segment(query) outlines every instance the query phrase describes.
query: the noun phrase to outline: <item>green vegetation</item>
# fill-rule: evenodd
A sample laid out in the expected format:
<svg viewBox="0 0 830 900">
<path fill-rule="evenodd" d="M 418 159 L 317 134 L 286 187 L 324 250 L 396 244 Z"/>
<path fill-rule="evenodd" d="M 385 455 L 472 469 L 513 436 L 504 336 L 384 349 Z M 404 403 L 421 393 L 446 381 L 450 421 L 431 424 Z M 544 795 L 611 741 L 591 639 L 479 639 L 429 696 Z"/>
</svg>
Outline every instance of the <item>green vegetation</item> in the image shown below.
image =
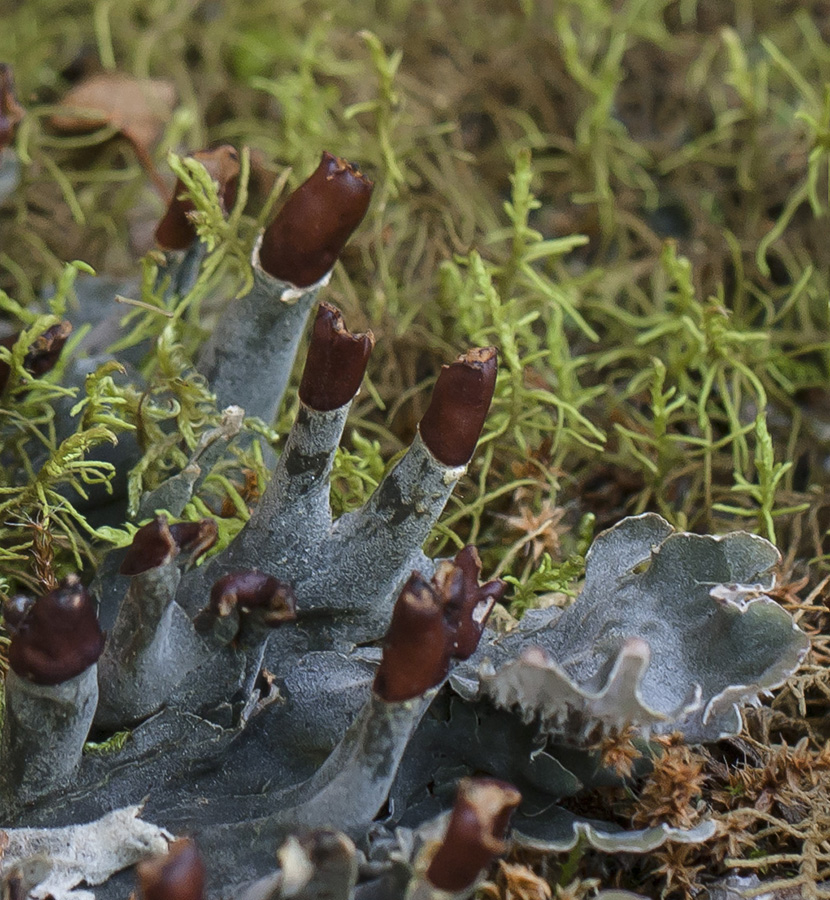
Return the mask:
<svg viewBox="0 0 830 900">
<path fill-rule="evenodd" d="M 488 572 L 506 575 L 515 589 L 515 614 L 578 582 L 591 533 L 628 514 L 653 509 L 681 528 L 719 533 L 745 527 L 778 542 L 790 571 L 812 558 L 814 584 L 825 565 L 830 355 L 827 218 L 830 207 L 830 24 L 801 5 L 743 0 L 362 0 L 351 2 L 228 3 L 193 0 L 14 0 L 0 32 L 0 60 L 12 62 L 26 115 L 15 144 L 24 172 L 21 188 L 0 207 L 0 303 L 9 330 L 26 329 L 12 351 L 0 350 L 12 373 L 0 410 L 0 564 L 7 593 L 93 565 L 103 546 L 126 542 L 132 524 L 91 525 L 62 492 L 107 481 L 113 468 L 87 455 L 92 448 L 133 430 L 145 455 L 130 477 L 130 503 L 185 463 L 203 431 L 217 422 L 215 402 L 190 362 L 222 302 L 245 291 L 250 247 L 284 188 L 302 182 L 324 148 L 357 161 L 378 183 L 369 215 L 337 267 L 326 297 L 342 308 L 351 329 L 372 329 L 379 340 L 334 473 L 332 502 L 339 513 L 360 504 L 413 433 L 440 364 L 472 345 L 498 344 L 501 363 L 495 401 L 475 458 L 427 548 L 436 555 L 475 541 Z M 57 133 L 48 122 L 69 85 L 100 68 L 171 80 L 179 101 L 150 154 L 161 172 L 177 174 L 188 187 L 211 250 L 201 277 L 187 297 L 170 300 L 152 254 L 144 258 L 142 285 L 129 300 L 116 352 L 150 342 L 141 367 L 148 389 L 131 388 L 113 364 L 89 377 L 83 391 L 61 386 L 77 330 L 56 369 L 40 380 L 26 373 L 22 360 L 33 337 L 78 309 L 73 285 L 79 272 L 134 275 L 163 205 L 133 149 L 110 124 L 84 135 Z M 222 513 L 221 546 L 239 529 L 268 475 L 262 457 L 252 450 L 222 462 L 184 516 Z M 221 140 L 243 147 L 241 188 L 227 220 L 202 167 L 179 155 Z M 660 857 L 662 889 L 692 890 L 688 864 Z M 62 402 L 82 412 L 77 433 L 59 438 L 53 422 Z M 290 400 L 277 423 L 247 423 L 277 445 L 293 415 Z M 814 597 L 802 622 L 819 631 L 824 622 Z"/>
</svg>

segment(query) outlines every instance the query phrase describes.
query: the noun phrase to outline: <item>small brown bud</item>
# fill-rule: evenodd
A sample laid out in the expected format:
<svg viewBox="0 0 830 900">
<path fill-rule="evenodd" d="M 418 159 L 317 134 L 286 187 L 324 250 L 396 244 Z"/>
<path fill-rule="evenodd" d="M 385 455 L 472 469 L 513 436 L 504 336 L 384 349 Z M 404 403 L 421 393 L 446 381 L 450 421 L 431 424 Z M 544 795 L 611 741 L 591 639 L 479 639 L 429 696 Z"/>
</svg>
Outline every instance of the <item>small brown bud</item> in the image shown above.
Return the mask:
<svg viewBox="0 0 830 900">
<path fill-rule="evenodd" d="M 0 63 L 0 152 L 13 141 L 17 126 L 24 116 L 24 111 L 18 102 L 15 95 L 13 71 L 11 66 L 5 63 Z"/>
<path fill-rule="evenodd" d="M 356 394 L 364 375 L 370 354 L 374 345 L 374 337 L 371 332 L 354 334 L 347 330 L 341 312 L 331 304 L 322 301 L 319 307 L 299 390 L 300 399 L 309 407 L 318 411 L 328 411 L 336 409 L 349 402 Z"/>
<path fill-rule="evenodd" d="M 447 677 L 452 659 L 465 660 L 475 652 L 493 606 L 503 595 L 507 585 L 502 580 L 496 580 L 480 586 L 478 580 L 481 564 L 476 549 L 470 546 L 461 550 L 454 561 L 445 561 L 439 565 L 431 582 L 427 582 L 419 573 L 413 572 L 396 601 L 391 621 L 384 640 L 382 661 L 377 671 L 374 686 L 375 694 L 389 702 L 397 702 L 414 698 L 439 684 Z"/>
<path fill-rule="evenodd" d="M 354 166 L 345 160 L 324 152 L 320 163 L 314 173 L 290 195 L 275 219 L 264 233 L 260 251 L 260 265 L 271 276 L 299 287 L 306 287 L 315 283 L 332 268 L 347 242 L 367 211 L 374 184 Z"/>
<path fill-rule="evenodd" d="M 152 521 L 138 529 L 119 569 L 120 574 L 128 576 L 134 576 L 167 563 L 173 559 L 177 552 L 177 546 L 171 533 L 165 516 L 159 515 Z"/>
<path fill-rule="evenodd" d="M 235 613 L 241 618 L 252 616 L 254 621 L 271 628 L 296 619 L 296 601 L 291 585 L 256 570 L 230 572 L 216 581 L 212 588 L 208 605 L 194 621 L 198 631 L 207 632 L 217 618 L 225 618 Z"/>
<path fill-rule="evenodd" d="M 460 892 L 472 886 L 494 859 L 506 852 L 505 838 L 511 814 L 521 801 L 521 795 L 512 785 L 494 779 L 482 778 L 464 778 L 459 784 L 458 792 L 445 835 L 427 870 L 427 878 L 434 887 L 450 893 Z"/>
<path fill-rule="evenodd" d="M 451 656 L 452 629 L 446 620 L 442 606 L 436 597 L 432 586 L 414 571 L 397 599 L 383 645 L 383 656 L 374 681 L 374 692 L 386 702 L 399 702 L 415 698 L 441 683 L 448 674 Z"/>
<path fill-rule="evenodd" d="M 445 617 L 453 629 L 452 654 L 454 659 L 467 660 L 476 650 L 488 618 L 496 602 L 502 599 L 507 587 L 506 581 L 499 579 L 479 585 L 481 562 L 476 549 L 471 545 L 461 549 L 452 562 L 447 561 L 440 564 L 436 571 L 434 582 L 443 602 Z"/>
<path fill-rule="evenodd" d="M 50 371 L 55 365 L 72 330 L 72 325 L 66 320 L 52 326 L 36 338 L 34 342 L 30 345 L 23 361 L 24 369 L 35 377 L 40 377 Z"/>
<path fill-rule="evenodd" d="M 34 377 L 39 378 L 53 369 L 57 362 L 68 338 L 72 331 L 72 325 L 65 320 L 48 328 L 31 343 L 23 360 L 23 368 Z M 0 392 L 4 389 L 8 381 L 11 369 L 6 362 L 0 361 Z M 21 331 L 0 339 L 0 345 L 11 350 L 19 338 Z"/>
<path fill-rule="evenodd" d="M 166 854 L 139 863 L 136 869 L 143 900 L 204 900 L 205 869 L 203 860 L 194 842 L 189 839 L 179 839 L 171 843 Z"/>
<path fill-rule="evenodd" d="M 165 214 L 157 226 L 155 234 L 158 245 L 164 250 L 183 250 L 188 248 L 198 235 L 190 215 L 196 210 L 191 200 L 184 194 L 185 188 L 180 178 L 176 183 L 172 198 Z M 193 158 L 201 162 L 212 179 L 217 183 L 219 199 L 226 210 L 233 205 L 240 168 L 238 151 L 230 145 L 223 145 L 214 149 L 194 153 Z"/>
<path fill-rule="evenodd" d="M 434 388 L 430 404 L 419 425 L 420 434 L 425 444 L 438 460 L 448 466 L 465 466 L 472 456 L 490 406 L 495 386 L 497 371 L 497 350 L 493 347 L 472 349 L 451 364 L 443 367 Z"/>
<path fill-rule="evenodd" d="M 42 685 L 55 685 L 66 681 L 80 674 L 97 661 L 103 649 L 105 637 L 100 628 L 92 599 L 76 575 L 70 575 L 55 589 L 34 601 L 18 623 L 9 648 L 9 660 L 11 667 L 17 675 Z"/>
<path fill-rule="evenodd" d="M 213 519 L 204 519 L 197 522 L 185 522 L 168 525 L 166 516 L 160 515 L 137 531 L 119 569 L 120 574 L 132 577 L 170 562 L 182 552 L 188 553 L 190 562 L 205 552 L 215 543 L 218 533 L 217 525 Z"/>
<path fill-rule="evenodd" d="M 177 546 L 180 553 L 187 554 L 189 562 L 193 562 L 214 546 L 218 538 L 218 527 L 216 521 L 210 517 L 194 522 L 185 521 L 173 524 L 169 526 L 170 533 Z"/>
</svg>

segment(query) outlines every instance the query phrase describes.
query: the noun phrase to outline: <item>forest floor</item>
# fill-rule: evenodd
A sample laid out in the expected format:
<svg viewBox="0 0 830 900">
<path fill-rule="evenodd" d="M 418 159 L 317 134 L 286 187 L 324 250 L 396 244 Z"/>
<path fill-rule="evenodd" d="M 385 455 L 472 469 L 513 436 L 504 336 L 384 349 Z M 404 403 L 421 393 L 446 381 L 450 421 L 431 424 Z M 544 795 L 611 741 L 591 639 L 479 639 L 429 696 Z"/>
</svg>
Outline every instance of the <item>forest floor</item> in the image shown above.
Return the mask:
<svg viewBox="0 0 830 900">
<path fill-rule="evenodd" d="M 830 4 L 824 0 L 366 0 L 269 3 L 216 0 L 4 0 L 0 59 L 13 65 L 24 116 L 14 146 L 23 166 L 21 187 L 0 206 L 0 290 L 28 309 L 75 259 L 112 278 L 135 276 L 173 181 L 166 157 L 223 142 L 251 149 L 251 176 L 246 218 L 250 228 L 282 184 L 300 184 L 325 149 L 354 161 L 377 182 L 371 211 L 337 266 L 327 298 L 342 308 L 352 330 L 372 329 L 378 342 L 335 474 L 333 501 L 340 511 L 360 504 L 390 458 L 410 440 L 441 362 L 474 345 L 498 344 L 503 374 L 477 455 L 429 544 L 433 556 L 475 541 L 487 573 L 511 579 L 510 615 L 543 603 L 566 603 L 578 587 L 590 538 L 626 515 L 656 511 L 680 529 L 716 535 L 743 528 L 770 538 L 782 552 L 778 598 L 814 640 L 806 665 L 768 704 L 747 714 L 743 735 L 703 749 L 672 740 L 650 776 L 616 794 L 580 800 L 602 804 L 620 823 L 689 825 L 714 815 L 719 833 L 704 845 L 670 845 L 645 856 L 610 856 L 578 847 L 569 857 L 513 858 L 494 872 L 488 898 L 585 897 L 598 887 L 619 886 L 653 896 L 695 895 L 726 874 L 755 875 L 776 897 L 830 897 L 830 737 L 829 493 L 830 407 L 830 242 Z M 70 121 L 71 93 L 103 73 L 120 104 L 91 130 Z M 157 78 L 152 109 L 133 105 L 118 78 Z M 214 321 L 216 304 L 208 296 L 181 344 L 191 352 Z M 227 294 L 240 284 L 232 252 L 212 283 Z M 35 587 L 43 572 L 10 567 L 4 588 Z M 47 550 L 58 574 L 73 564 L 71 539 Z M 19 534 L 3 527 L 0 547 L 19 549 Z M 608 759 L 624 767 L 629 747 L 607 747 Z M 80 539 L 83 559 L 95 560 L 96 547 Z"/>
</svg>

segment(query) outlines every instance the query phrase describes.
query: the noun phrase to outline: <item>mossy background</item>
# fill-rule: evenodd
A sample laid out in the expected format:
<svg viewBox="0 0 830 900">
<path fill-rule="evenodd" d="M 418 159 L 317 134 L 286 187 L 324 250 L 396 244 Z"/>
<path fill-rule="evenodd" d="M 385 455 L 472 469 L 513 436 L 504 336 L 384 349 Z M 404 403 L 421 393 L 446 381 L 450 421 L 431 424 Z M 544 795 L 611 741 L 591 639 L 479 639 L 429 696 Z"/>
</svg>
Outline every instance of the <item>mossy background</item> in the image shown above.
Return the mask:
<svg viewBox="0 0 830 900">
<path fill-rule="evenodd" d="M 352 330 L 371 328 L 378 339 L 366 386 L 355 407 L 332 493 L 338 510 L 360 503 L 392 456 L 410 440 L 440 365 L 471 345 L 495 343 L 502 353 L 496 400 L 468 477 L 448 508 L 429 549 L 436 554 L 473 540 L 480 547 L 485 571 L 511 577 L 513 613 L 577 582 L 591 533 L 633 513 L 654 509 L 681 528 L 718 533 L 745 527 L 775 539 L 784 554 L 784 581 L 805 574 L 808 602 L 782 588 L 782 597 L 813 632 L 824 628 L 822 579 L 828 526 L 827 455 L 830 438 L 828 244 L 830 141 L 830 4 L 747 0 L 354 0 L 339 3 L 196 0 L 4 0 L 0 59 L 12 63 L 27 118 L 17 137 L 24 184 L 0 209 L 0 287 L 29 311 L 74 259 L 108 275 L 134 275 L 163 204 L 128 144 L 107 128 L 83 137 L 55 134 L 48 120 L 65 91 L 102 68 L 172 80 L 180 100 L 152 156 L 166 178 L 166 156 L 226 141 L 253 150 L 252 200 L 232 237 L 240 252 L 223 260 L 205 295 L 180 315 L 144 368 L 160 392 L 173 390 L 219 307 L 240 288 L 239 261 L 274 173 L 295 187 L 312 170 L 323 148 L 358 162 L 378 184 L 369 215 L 343 256 L 325 297 L 341 307 Z M 1 542 L 18 583 L 36 586 L 51 565 L 59 573 L 95 557 L 96 541 L 56 509 L 48 514 L 75 536 L 43 539 L 43 493 L 13 486 L 7 472 Z M 653 890 L 693 890 L 700 870 L 724 871 L 727 851 L 702 863 L 686 848 L 689 859 L 636 865 Z M 254 459 L 229 466 L 212 489 L 226 496 L 228 521 L 245 518 L 245 501 L 261 488 Z M 807 708 L 825 676 L 815 666 L 790 693 L 797 737 L 809 732 Z M 85 426 L 110 427 L 129 404 L 102 381 Z M 176 426 L 210 423 L 198 394 Z M 802 873 L 795 856 L 768 866 L 775 874 Z M 11 412 L 1 422 L 7 440 L 23 427 Z M 28 389 L 48 424 L 52 400 Z M 794 839 L 770 837 L 761 855 Z M 293 412 L 289 401 L 276 431 L 284 431 Z"/>
</svg>

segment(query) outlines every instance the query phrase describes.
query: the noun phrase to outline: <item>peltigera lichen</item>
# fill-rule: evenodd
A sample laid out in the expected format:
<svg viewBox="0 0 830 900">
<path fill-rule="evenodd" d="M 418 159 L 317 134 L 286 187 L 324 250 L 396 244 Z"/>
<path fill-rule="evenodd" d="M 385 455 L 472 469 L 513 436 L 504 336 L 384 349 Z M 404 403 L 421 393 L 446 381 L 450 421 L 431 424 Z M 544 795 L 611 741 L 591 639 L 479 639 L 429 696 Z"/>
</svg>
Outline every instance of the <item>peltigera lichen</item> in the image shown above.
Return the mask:
<svg viewBox="0 0 830 900">
<path fill-rule="evenodd" d="M 145 260 L 142 281 L 78 280 L 82 306 L 115 293 L 134 304 L 125 332 L 96 331 L 97 353 L 117 336 L 119 360 L 143 367 L 144 385 L 119 375 L 116 362 L 92 377 L 76 434 L 57 434 L 50 426 L 61 388 L 84 381 L 62 368 L 38 383 L 21 374 L 7 434 L 0 541 L 6 590 L 44 594 L 79 565 L 88 584 L 103 540 L 123 545 L 140 519 L 89 515 L 101 486 L 82 482 L 125 473 L 130 426 L 135 428 L 130 496 L 133 505 L 192 460 L 207 470 L 238 421 L 221 422 L 208 388 L 191 365 L 225 298 L 249 275 L 250 244 L 278 192 L 267 157 L 296 165 L 278 181 L 299 184 L 327 146 L 337 147 L 375 177 L 379 197 L 328 290 L 350 323 L 379 336 L 368 378 L 332 467 L 335 514 L 360 508 L 384 474 L 385 461 L 410 442 L 431 381 L 440 365 L 468 346 L 501 345 L 503 370 L 481 446 L 427 547 L 430 556 L 451 555 L 471 540 L 478 545 L 485 571 L 505 576 L 515 589 L 514 614 L 542 603 L 563 607 L 578 591 L 594 515 L 602 530 L 627 513 L 658 511 L 677 528 L 721 533 L 745 525 L 781 542 L 787 578 L 804 578 L 804 559 L 823 554 L 826 348 L 821 135 L 824 27 L 819 17 L 781 7 L 690 3 L 530 2 L 510 7 L 477 6 L 473 31 L 467 6 L 437 2 L 427 16 L 406 0 L 387 5 L 373 35 L 354 36 L 367 20 L 361 1 L 316 17 L 314 4 L 284 10 L 278 23 L 253 6 L 197 7 L 186 19 L 163 1 L 149 13 L 145 0 L 96 5 L 92 16 L 59 0 L 39 0 L 11 10 L 0 40 L 0 58 L 17 58 L 19 102 L 30 109 L 0 172 L 0 193 L 23 178 L 0 210 L 0 280 L 22 307 L 7 303 L 8 333 L 37 323 L 24 315 L 44 311 L 40 286 L 58 281 L 60 260 L 82 257 L 109 273 L 130 273 L 159 209 L 132 147 L 109 126 L 81 138 L 50 133 L 48 122 L 67 85 L 96 81 L 97 55 L 112 86 L 123 82 L 119 68 L 178 87 L 180 102 L 159 147 L 149 147 L 150 171 L 160 168 L 167 147 L 240 144 L 241 200 L 228 219 L 204 182 L 194 213 L 214 251 L 202 270 L 194 256 L 165 292 L 156 284 L 159 256 Z M 193 522 L 216 514 L 219 550 L 235 539 L 265 489 L 274 434 L 287 432 L 299 402 L 292 388 L 279 423 L 248 423 L 239 456 L 223 456 L 179 517 Z M 760 714 L 762 742 L 788 740 L 788 757 L 802 734 L 822 731 L 822 611 L 776 589 L 773 593 L 813 635 L 816 653 L 773 712 Z M 646 749 L 625 730 L 598 736 L 590 745 L 630 770 L 635 794 Z M 54 317 L 32 339 L 79 313 L 66 282 L 56 292 Z M 183 187 L 203 176 L 191 161 L 172 160 Z M 619 857 L 621 884 L 637 887 L 637 865 Z M 697 880 L 716 877 L 723 865 L 713 854 Z M 107 458 L 100 442 L 121 431 L 119 450 Z M 178 293 L 196 273 L 202 281 L 185 304 Z M 820 575 L 804 589 L 821 606 Z M 602 808 L 585 799 L 567 802 L 572 810 Z M 168 497 L 194 476 L 192 468 L 169 487 Z M 80 353 L 72 338 L 65 359 L 72 368 Z M 41 479 L 33 485 L 25 474 L 45 462 Z M 246 156 L 242 142 L 268 148 Z M 65 486 L 72 477 L 90 501 Z M 499 606 L 499 625 L 512 621 Z"/>
</svg>

